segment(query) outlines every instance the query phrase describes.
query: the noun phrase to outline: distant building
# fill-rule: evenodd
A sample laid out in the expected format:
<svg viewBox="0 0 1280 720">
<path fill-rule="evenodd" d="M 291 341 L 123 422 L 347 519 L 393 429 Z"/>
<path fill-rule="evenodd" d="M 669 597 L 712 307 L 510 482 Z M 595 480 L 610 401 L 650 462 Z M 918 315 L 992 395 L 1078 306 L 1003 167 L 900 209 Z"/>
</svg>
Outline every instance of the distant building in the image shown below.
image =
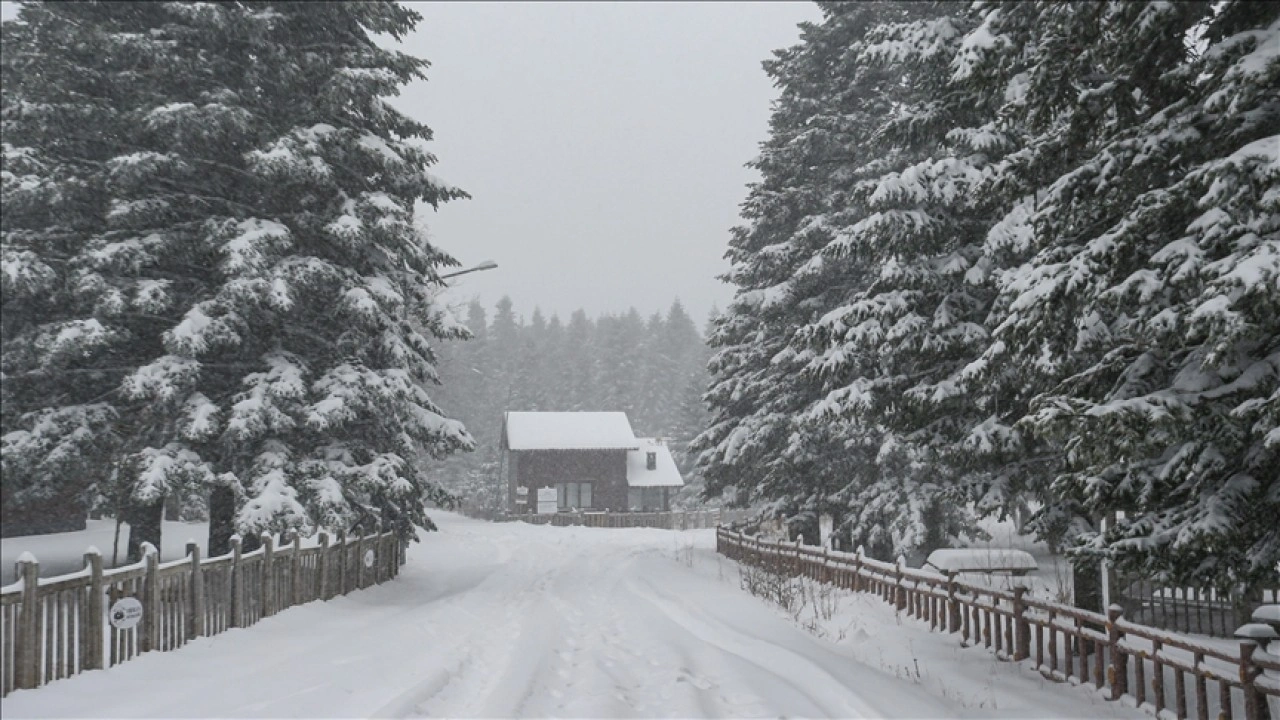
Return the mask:
<svg viewBox="0 0 1280 720">
<path fill-rule="evenodd" d="M 508 488 L 508 509 L 515 514 L 537 511 L 538 490 L 555 488 L 556 510 L 669 511 L 672 488 L 681 488 L 684 483 L 669 449 L 660 439 L 635 437 L 625 413 L 620 412 L 509 412 L 504 417 L 501 438 Z"/>
</svg>

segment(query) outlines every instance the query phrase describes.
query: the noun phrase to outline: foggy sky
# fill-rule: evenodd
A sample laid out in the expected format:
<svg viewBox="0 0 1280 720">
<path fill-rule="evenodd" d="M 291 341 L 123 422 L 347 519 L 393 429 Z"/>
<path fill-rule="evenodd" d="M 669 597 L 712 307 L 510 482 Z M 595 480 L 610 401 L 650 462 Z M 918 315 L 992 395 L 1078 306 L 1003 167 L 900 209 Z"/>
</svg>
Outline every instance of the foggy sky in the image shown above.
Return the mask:
<svg viewBox="0 0 1280 720">
<path fill-rule="evenodd" d="M 713 302 L 723 308 L 733 292 L 714 277 L 728 269 L 722 257 L 753 171 L 743 167 L 766 137 L 770 103 L 777 93 L 759 63 L 798 40 L 797 22 L 821 18 L 812 3 L 414 3 L 424 20 L 402 49 L 432 61 L 427 80 L 408 87 L 397 105 L 433 127 L 438 176 L 470 192 L 473 199 L 448 203 L 427 220 L 435 241 L 466 265 L 492 258 L 500 268 L 457 278 L 452 296 L 462 300 L 477 294 L 489 308 L 505 292 L 527 317 L 536 305 L 563 318 L 580 306 L 592 315 L 635 307 L 645 314 L 664 309 L 678 295 L 700 326 Z"/>
<path fill-rule="evenodd" d="M 394 104 L 434 129 L 435 174 L 471 193 L 473 199 L 450 202 L 426 218 L 434 242 L 468 266 L 484 260 L 495 260 L 500 268 L 458 277 L 449 298 L 460 303 L 476 295 L 489 309 L 505 293 L 527 318 L 535 306 L 565 318 L 579 306 L 593 316 L 634 306 L 644 314 L 665 310 L 678 295 L 700 327 L 713 303 L 724 308 L 733 292 L 714 277 L 728 269 L 722 257 L 753 171 L 743 167 L 766 137 L 770 103 L 777 93 L 759 64 L 775 50 L 797 42 L 797 22 L 820 19 L 818 8 L 809 2 L 661 3 L 524 3 L 411 3 L 424 19 L 399 49 L 432 62 L 427 81 L 408 86 Z M 4 2 L 3 17 L 16 15 L 13 3 Z"/>
</svg>

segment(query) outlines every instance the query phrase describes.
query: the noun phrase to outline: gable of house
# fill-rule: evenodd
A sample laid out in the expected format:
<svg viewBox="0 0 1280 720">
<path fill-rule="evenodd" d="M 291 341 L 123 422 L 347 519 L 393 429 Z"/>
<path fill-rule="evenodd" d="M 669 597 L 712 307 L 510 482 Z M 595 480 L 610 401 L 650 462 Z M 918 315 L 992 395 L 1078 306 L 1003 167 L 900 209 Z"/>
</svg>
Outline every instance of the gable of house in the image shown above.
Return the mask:
<svg viewBox="0 0 1280 720">
<path fill-rule="evenodd" d="M 666 487 L 682 487 L 684 482 L 669 448 L 660 440 L 653 438 L 638 438 L 639 448 L 627 452 L 627 483 L 630 488 Z"/>
</svg>

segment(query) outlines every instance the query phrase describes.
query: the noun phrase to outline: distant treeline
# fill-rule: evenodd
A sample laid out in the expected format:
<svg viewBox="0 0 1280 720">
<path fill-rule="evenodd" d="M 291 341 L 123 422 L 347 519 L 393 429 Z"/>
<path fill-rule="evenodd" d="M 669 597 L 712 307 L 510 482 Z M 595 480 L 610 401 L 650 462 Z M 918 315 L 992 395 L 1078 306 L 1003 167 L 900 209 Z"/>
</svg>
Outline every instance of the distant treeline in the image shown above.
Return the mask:
<svg viewBox="0 0 1280 720">
<path fill-rule="evenodd" d="M 439 350 L 438 366 L 442 384 L 432 395 L 449 416 L 463 421 L 476 442 L 476 451 L 430 464 L 441 480 L 471 507 L 488 510 L 498 502 L 499 440 L 502 414 L 506 411 L 625 411 L 637 435 L 667 437 L 690 485 L 681 498 L 691 500 L 698 486 L 683 455 L 684 446 L 702 429 L 705 417 L 701 397 L 706 388 L 708 351 L 701 332 L 677 299 L 665 314 L 656 313 L 646 318 L 633 308 L 622 314 L 605 314 L 592 319 L 582 310 L 574 311 L 566 323 L 554 314 L 548 318 L 535 307 L 527 322 L 506 296 L 495 305 L 492 315 L 477 300 L 468 304 L 465 316 L 472 339 L 445 343 Z"/>
</svg>

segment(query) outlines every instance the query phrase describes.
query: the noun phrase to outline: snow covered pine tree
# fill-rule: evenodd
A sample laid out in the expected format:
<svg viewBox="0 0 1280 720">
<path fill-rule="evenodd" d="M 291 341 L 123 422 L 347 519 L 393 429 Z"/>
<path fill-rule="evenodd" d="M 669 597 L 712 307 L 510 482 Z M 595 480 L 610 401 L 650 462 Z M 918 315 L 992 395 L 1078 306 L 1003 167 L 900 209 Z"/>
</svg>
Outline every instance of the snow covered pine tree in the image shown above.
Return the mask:
<svg viewBox="0 0 1280 720">
<path fill-rule="evenodd" d="M 430 340 L 466 334 L 430 297 L 439 267 L 456 263 L 427 242 L 412 220 L 416 200 L 432 204 L 466 195 L 427 174 L 429 129 L 385 103 L 400 85 L 421 76 L 427 62 L 375 46 L 370 32 L 401 37 L 419 16 L 395 3 L 172 3 L 28 3 L 5 29 L 4 139 L 6 207 L 24 208 L 17 218 L 5 212 L 4 481 L 26 487 L 53 482 L 71 462 L 98 469 L 96 481 L 110 468 L 140 521 L 141 538 L 158 542 L 160 501 L 178 485 L 191 484 L 211 490 L 210 552 L 223 551 L 233 530 L 252 540 L 263 531 L 390 527 L 411 538 L 415 524 L 431 527 L 422 503 L 444 493 L 408 461 L 420 449 L 439 456 L 472 445 L 462 424 L 443 417 L 425 388 L 436 379 Z"/>
<path fill-rule="evenodd" d="M 1051 370 L 1021 425 L 1065 450 L 1053 487 L 1059 510 L 1091 521 L 1075 530 L 1083 551 L 1166 581 L 1234 587 L 1276 582 L 1280 553 L 1280 324 L 1280 5 L 1232 1 L 1219 3 L 1045 4 L 1022 117 L 1033 134 L 1020 161 L 1043 180 L 1029 211 L 1007 221 L 1029 243 L 1029 262 L 1004 274 L 993 323 L 1002 364 L 1036 363 Z M 1122 513 L 1104 535 L 1097 521 L 1114 511 Z"/>
</svg>

